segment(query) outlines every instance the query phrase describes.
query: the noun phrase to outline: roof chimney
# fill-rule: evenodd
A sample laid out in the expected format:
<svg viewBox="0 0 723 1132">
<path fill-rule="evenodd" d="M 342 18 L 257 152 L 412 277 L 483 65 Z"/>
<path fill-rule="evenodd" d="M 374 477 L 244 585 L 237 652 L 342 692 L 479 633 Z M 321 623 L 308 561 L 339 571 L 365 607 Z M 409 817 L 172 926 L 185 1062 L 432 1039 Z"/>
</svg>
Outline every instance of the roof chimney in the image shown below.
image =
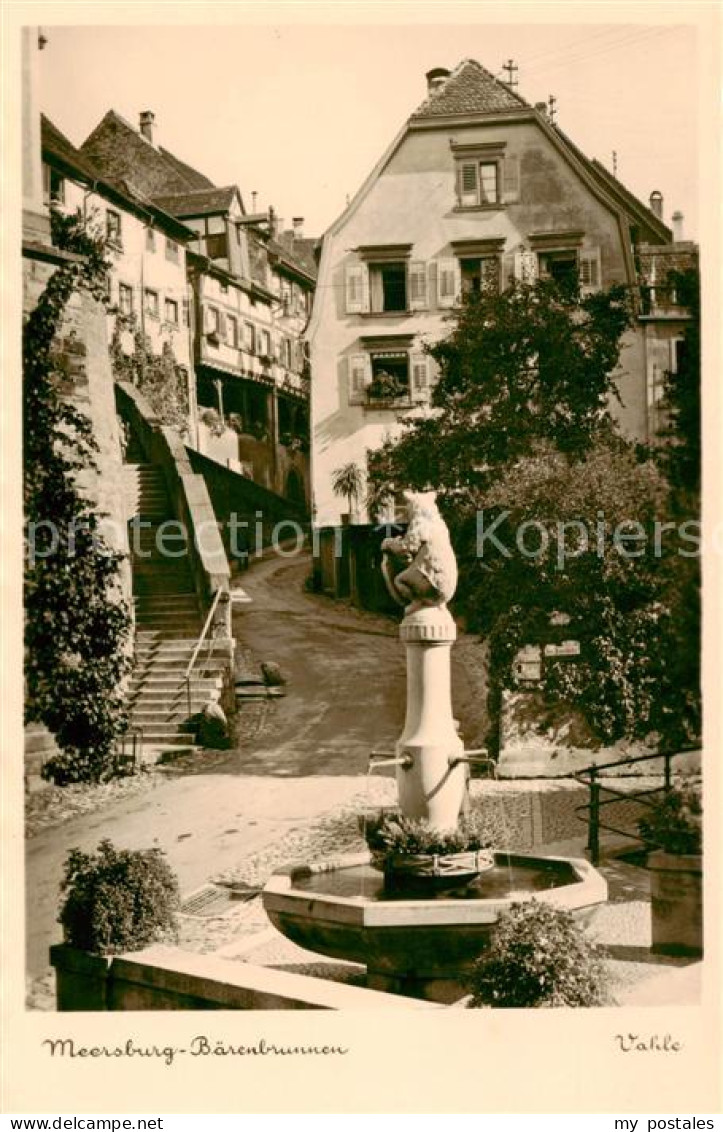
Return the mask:
<svg viewBox="0 0 723 1132">
<path fill-rule="evenodd" d="M 437 67 L 430 70 L 426 74 L 428 93 L 432 94 L 442 86 L 450 76 L 450 71 L 446 68 Z"/>
<path fill-rule="evenodd" d="M 154 143 L 153 133 L 154 135 L 155 114 L 151 111 L 142 111 L 140 114 L 140 132 L 142 136 L 152 144 Z"/>
<path fill-rule="evenodd" d="M 543 116 L 547 118 L 549 110 L 548 103 L 543 101 L 535 102 L 535 109 Z"/>
<path fill-rule="evenodd" d="M 658 219 L 662 220 L 663 216 L 663 197 L 661 191 L 656 190 L 651 193 L 649 199 L 650 209 Z"/>
<path fill-rule="evenodd" d="M 677 210 L 672 214 L 673 242 L 681 242 L 683 239 L 683 223 L 684 217 L 682 211 Z"/>
<path fill-rule="evenodd" d="M 297 217 L 292 218 L 293 233 L 295 238 L 302 239 L 303 237 L 303 231 L 304 217 Z"/>
</svg>

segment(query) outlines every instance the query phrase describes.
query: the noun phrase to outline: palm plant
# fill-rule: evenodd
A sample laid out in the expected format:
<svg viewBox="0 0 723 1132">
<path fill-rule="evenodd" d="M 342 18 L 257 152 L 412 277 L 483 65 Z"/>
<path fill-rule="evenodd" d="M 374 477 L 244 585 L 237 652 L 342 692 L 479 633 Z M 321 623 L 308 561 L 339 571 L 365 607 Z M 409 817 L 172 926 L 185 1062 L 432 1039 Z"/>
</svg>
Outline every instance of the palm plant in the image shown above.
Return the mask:
<svg viewBox="0 0 723 1132">
<path fill-rule="evenodd" d="M 361 468 L 354 462 L 350 462 L 335 470 L 332 474 L 332 489 L 335 495 L 347 499 L 349 513 L 351 513 L 354 505 L 360 498 L 363 492 L 364 484 L 364 477 Z"/>
</svg>

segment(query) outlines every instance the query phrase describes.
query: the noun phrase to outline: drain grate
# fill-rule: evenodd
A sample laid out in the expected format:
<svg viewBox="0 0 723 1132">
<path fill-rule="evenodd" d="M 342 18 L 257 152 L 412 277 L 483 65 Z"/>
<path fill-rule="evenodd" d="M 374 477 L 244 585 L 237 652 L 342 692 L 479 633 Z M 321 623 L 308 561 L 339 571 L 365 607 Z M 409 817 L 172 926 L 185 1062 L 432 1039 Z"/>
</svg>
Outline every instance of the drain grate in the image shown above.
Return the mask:
<svg viewBox="0 0 723 1132">
<path fill-rule="evenodd" d="M 200 919 L 206 919 L 224 916 L 233 911 L 238 905 L 239 901 L 248 901 L 258 895 L 259 889 L 222 886 L 210 884 L 190 894 L 181 904 L 180 911 L 182 915 Z"/>
</svg>

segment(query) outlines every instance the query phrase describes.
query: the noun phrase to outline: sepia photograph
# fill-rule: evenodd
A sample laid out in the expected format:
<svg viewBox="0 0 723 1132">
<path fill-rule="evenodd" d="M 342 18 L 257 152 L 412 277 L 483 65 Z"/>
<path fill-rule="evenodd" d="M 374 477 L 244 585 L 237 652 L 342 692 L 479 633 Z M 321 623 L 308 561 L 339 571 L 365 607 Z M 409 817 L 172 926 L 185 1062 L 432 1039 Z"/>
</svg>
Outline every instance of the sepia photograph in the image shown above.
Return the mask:
<svg viewBox="0 0 723 1132">
<path fill-rule="evenodd" d="M 592 3 L 493 18 L 414 17 L 405 4 L 338 20 L 300 4 L 269 16 L 242 3 L 171 21 L 162 6 L 104 20 L 68 4 L 34 18 L 31 4 L 8 34 L 17 40 L 15 120 L 22 285 L 9 334 L 19 340 L 15 429 L 22 494 L 22 609 L 13 654 L 22 658 L 22 701 L 16 711 L 18 859 L 14 913 L 22 1023 L 36 1038 L 32 1064 L 53 1077 L 57 1111 L 61 1076 L 156 1061 L 166 1084 L 210 1061 L 316 1062 L 333 1078 L 349 1053 L 348 1023 L 373 1033 L 457 1034 L 468 1050 L 515 1025 L 537 1046 L 567 1041 L 583 1021 L 605 1028 L 604 1057 L 620 1061 L 624 1096 L 639 1060 L 651 1112 L 656 1078 L 666 1112 L 693 1041 L 677 1028 L 685 1019 L 714 1060 L 718 1044 L 701 1020 L 720 998 L 711 883 L 716 802 L 703 731 L 703 558 L 710 546 L 702 517 L 706 363 L 707 221 L 702 91 L 710 90 L 709 22 L 638 4 L 612 19 Z M 522 1085 L 506 1111 L 550 1111 L 538 1090 Z M 582 1083 L 557 1091 L 559 1111 L 585 1111 Z M 700 1110 L 711 1112 L 714 1079 L 703 1058 Z M 489 1111 L 464 1090 L 451 1111 Z M 254 1012 L 239 1031 L 235 1011 Z"/>
</svg>

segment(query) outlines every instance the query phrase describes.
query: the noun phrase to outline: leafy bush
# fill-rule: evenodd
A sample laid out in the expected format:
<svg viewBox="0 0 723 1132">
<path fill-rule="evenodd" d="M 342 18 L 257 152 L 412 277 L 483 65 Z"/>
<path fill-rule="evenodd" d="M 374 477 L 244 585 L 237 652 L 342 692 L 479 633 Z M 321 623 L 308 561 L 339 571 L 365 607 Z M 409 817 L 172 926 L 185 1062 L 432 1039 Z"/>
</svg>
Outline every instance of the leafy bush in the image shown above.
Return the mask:
<svg viewBox="0 0 723 1132">
<path fill-rule="evenodd" d="M 674 787 L 660 797 L 651 809 L 648 816 L 641 819 L 638 824 L 640 833 L 645 842 L 668 853 L 677 855 L 700 854 L 702 847 L 702 801 L 700 791 L 691 786 Z"/>
<path fill-rule="evenodd" d="M 396 856 L 433 855 L 441 856 L 504 845 L 504 832 L 501 826 L 487 817 L 476 815 L 467 819 L 462 819 L 454 831 L 439 831 L 423 821 L 408 818 L 398 813 L 384 814 L 366 823 L 366 840 L 375 864 L 382 868 L 389 859 Z"/>
<path fill-rule="evenodd" d="M 586 1007 L 604 1005 L 609 1002 L 607 973 L 603 963 L 604 955 L 567 910 L 559 909 L 534 900 L 514 904 L 501 915 L 494 929 L 490 948 L 476 962 L 470 980 L 472 994 L 471 1007 Z"/>
<path fill-rule="evenodd" d="M 115 379 L 129 381 L 139 389 L 162 424 L 175 428 L 184 435 L 188 432 L 190 411 L 188 387 L 189 377 L 187 369 L 177 362 L 171 343 L 165 340 L 159 354 L 154 353 L 150 338 L 144 334 L 134 315 L 118 315 L 110 343 L 110 355 Z M 130 335 L 133 347 L 132 353 L 127 353 L 124 348 L 122 335 L 125 330 Z"/>
<path fill-rule="evenodd" d="M 87 854 L 76 848 L 71 850 L 66 860 L 61 892 L 67 893 L 58 918 L 64 928 L 66 943 L 89 952 L 104 955 L 136 950 L 162 938 L 176 938 L 176 915 L 180 902 L 178 883 L 161 850 L 117 850 L 108 839 L 103 839 L 95 853 Z"/>
</svg>

